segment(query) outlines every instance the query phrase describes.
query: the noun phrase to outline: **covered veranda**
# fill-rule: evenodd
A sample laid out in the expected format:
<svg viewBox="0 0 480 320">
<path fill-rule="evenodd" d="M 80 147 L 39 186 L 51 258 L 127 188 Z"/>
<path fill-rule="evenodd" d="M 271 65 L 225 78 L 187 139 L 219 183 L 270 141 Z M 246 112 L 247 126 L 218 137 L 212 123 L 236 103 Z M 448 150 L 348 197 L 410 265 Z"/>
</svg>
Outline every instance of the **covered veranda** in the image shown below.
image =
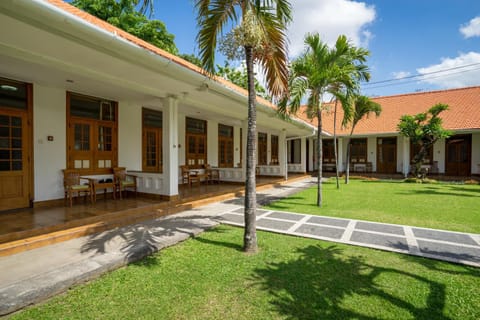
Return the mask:
<svg viewBox="0 0 480 320">
<path fill-rule="evenodd" d="M 135 195 L 131 193 L 126 197 L 114 200 L 110 193 L 104 199 L 102 194 L 94 204 L 82 198 L 76 199 L 72 208 L 62 203 L 54 206 L 16 210 L 0 214 L 0 256 L 4 256 L 71 239 L 138 222 L 153 219 L 217 201 L 225 200 L 243 195 L 245 188 L 244 184 L 222 183 L 217 184 L 209 184 L 179 185 L 179 198 L 170 201 L 158 199 L 146 194 Z M 285 177 L 257 177 L 257 191 L 286 183 Z M 288 182 L 305 178 L 305 174 L 289 174 Z"/>
</svg>

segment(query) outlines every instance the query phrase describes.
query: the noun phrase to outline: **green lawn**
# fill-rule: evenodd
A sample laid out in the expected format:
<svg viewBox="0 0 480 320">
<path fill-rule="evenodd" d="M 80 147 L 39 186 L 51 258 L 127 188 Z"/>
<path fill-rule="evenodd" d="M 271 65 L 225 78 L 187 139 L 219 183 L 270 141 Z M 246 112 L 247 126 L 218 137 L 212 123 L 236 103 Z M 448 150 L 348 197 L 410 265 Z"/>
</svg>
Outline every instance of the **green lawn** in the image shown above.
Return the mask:
<svg viewBox="0 0 480 320">
<path fill-rule="evenodd" d="M 164 250 L 140 262 L 112 272 L 91 283 L 80 286 L 43 304 L 13 315 L 12 319 L 316 319 L 480 319 L 480 269 L 399 254 L 302 238 L 259 232 L 260 253 L 249 256 L 240 251 L 243 231 L 239 228 L 220 226 L 195 238 Z"/>
<path fill-rule="evenodd" d="M 342 183 L 337 191 L 334 178 L 323 184 L 323 205 L 320 209 L 316 205 L 317 187 L 312 188 L 271 204 L 267 208 L 277 210 L 289 211 L 328 216 L 416 226 L 473 233 L 480 233 L 480 185 L 449 184 L 445 183 L 427 184 L 406 183 L 398 181 L 377 181 L 353 180 L 347 185 Z"/>
</svg>

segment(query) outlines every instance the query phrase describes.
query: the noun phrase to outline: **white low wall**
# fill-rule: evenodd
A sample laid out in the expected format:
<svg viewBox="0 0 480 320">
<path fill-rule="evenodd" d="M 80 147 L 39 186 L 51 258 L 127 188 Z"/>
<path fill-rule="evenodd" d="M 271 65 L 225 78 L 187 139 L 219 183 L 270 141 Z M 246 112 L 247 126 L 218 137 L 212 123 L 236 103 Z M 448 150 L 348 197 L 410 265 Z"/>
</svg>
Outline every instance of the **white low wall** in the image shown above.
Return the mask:
<svg viewBox="0 0 480 320">
<path fill-rule="evenodd" d="M 281 170 L 279 165 L 270 165 L 268 166 L 258 166 L 259 170 L 258 174 L 262 176 L 284 176 L 281 174 Z"/>
<path fill-rule="evenodd" d="M 298 163 L 299 164 L 294 164 L 290 163 L 289 165 L 288 163 L 288 172 L 296 172 L 303 173 L 304 171 L 302 167 L 302 164 Z"/>
<path fill-rule="evenodd" d="M 220 181 L 233 182 L 245 182 L 245 177 L 244 177 L 242 168 L 218 168 L 220 176 Z"/>
<path fill-rule="evenodd" d="M 137 191 L 140 192 L 145 193 L 162 195 L 166 194 L 164 183 L 164 178 L 163 174 L 155 173 L 140 172 L 136 171 L 132 172 L 127 172 L 137 177 Z"/>
</svg>

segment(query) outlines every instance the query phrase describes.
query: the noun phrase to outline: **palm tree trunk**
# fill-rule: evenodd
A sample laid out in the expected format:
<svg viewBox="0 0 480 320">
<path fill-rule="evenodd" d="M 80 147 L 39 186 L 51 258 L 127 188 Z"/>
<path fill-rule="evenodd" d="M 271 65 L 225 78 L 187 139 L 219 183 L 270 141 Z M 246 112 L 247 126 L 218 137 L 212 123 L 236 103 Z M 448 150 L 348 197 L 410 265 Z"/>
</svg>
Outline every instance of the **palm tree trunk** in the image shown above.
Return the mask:
<svg viewBox="0 0 480 320">
<path fill-rule="evenodd" d="M 253 60 L 253 50 L 251 46 L 245 46 L 246 60 L 248 83 L 248 120 L 247 141 L 246 174 L 245 197 L 245 208 L 244 219 L 245 223 L 244 238 L 244 245 L 243 250 L 246 252 L 257 252 L 256 222 L 256 179 L 255 175 L 256 157 L 256 151 L 257 147 L 256 140 L 256 96 L 254 83 Z"/>
<path fill-rule="evenodd" d="M 322 116 L 321 107 L 320 107 L 317 112 L 318 125 L 317 138 L 317 150 L 318 168 L 317 191 L 317 206 L 320 207 L 322 206 L 322 179 L 323 171 L 322 173 L 323 161 L 323 154 L 322 131 Z"/>
<path fill-rule="evenodd" d="M 345 184 L 348 184 L 349 182 L 349 172 L 350 166 L 351 148 L 351 138 L 353 134 L 354 127 L 353 125 L 348 139 L 347 146 L 346 163 L 345 180 Z"/>
<path fill-rule="evenodd" d="M 336 128 L 337 108 L 338 101 L 336 98 L 335 102 L 334 113 L 334 126 L 333 133 L 334 133 L 333 137 L 334 141 L 333 140 L 334 146 L 334 153 L 335 161 L 336 179 L 336 186 L 338 190 L 340 186 L 339 183 L 339 171 L 338 166 L 337 145 Z"/>
</svg>

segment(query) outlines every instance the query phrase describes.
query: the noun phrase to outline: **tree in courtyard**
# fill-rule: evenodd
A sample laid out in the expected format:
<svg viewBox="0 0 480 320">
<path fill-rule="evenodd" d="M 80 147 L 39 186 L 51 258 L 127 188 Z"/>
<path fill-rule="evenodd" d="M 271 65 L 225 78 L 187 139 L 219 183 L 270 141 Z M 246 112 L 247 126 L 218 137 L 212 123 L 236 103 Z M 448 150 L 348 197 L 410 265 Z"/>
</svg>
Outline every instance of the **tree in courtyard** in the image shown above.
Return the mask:
<svg viewBox="0 0 480 320">
<path fill-rule="evenodd" d="M 358 95 L 351 98 L 353 99 L 352 104 L 347 103 L 344 108 L 344 113 L 343 126 L 351 125 L 351 129 L 347 143 L 346 168 L 345 173 L 345 183 L 348 184 L 349 182 L 350 158 L 351 158 L 351 141 L 354 130 L 359 121 L 373 112 L 377 117 L 382 113 L 381 105 L 371 100 L 368 96 Z"/>
<path fill-rule="evenodd" d="M 178 50 L 174 42 L 174 35 L 168 32 L 163 22 L 156 20 L 149 20 L 144 14 L 149 7 L 151 13 L 153 9 L 153 0 L 73 0 L 71 4 L 115 26 L 166 51 L 176 55 L 178 54 Z M 136 10 L 140 2 L 140 11 Z"/>
<path fill-rule="evenodd" d="M 237 55 L 240 50 L 244 58 L 247 70 L 248 112 L 247 147 L 245 201 L 245 218 L 244 251 L 253 252 L 257 251 L 256 219 L 256 182 L 255 175 L 257 142 L 256 141 L 256 95 L 254 77 L 254 63 L 258 63 L 264 70 L 268 90 L 272 96 L 277 97 L 285 94 L 288 87 L 288 75 L 286 39 L 286 25 L 291 19 L 291 7 L 287 0 L 195 0 L 199 30 L 197 38 L 202 63 L 207 72 L 214 75 L 215 53 L 219 37 L 223 35 L 232 40 L 230 48 L 237 49 Z M 224 29 L 235 24 L 229 33 L 224 34 Z"/>
<path fill-rule="evenodd" d="M 317 154 L 318 176 L 317 185 L 318 189 L 317 198 L 317 206 L 322 207 L 322 162 L 323 158 L 322 139 L 322 112 L 324 108 L 323 102 L 327 93 L 337 93 L 342 90 L 350 95 L 357 89 L 360 80 L 368 80 L 370 75 L 365 64 L 366 58 L 369 54 L 367 50 L 353 46 L 344 35 L 339 36 L 335 44 L 332 48 L 320 40 L 320 36 L 316 33 L 307 35 L 305 39 L 306 50 L 301 56 L 292 62 L 291 69 L 289 95 L 282 100 L 279 105 L 280 112 L 296 113 L 300 107 L 305 97 L 307 100 L 306 113 L 309 118 L 317 118 L 318 127 L 317 134 Z"/>
<path fill-rule="evenodd" d="M 414 174 L 416 178 L 424 179 L 425 175 L 422 171 L 421 167 L 425 160 L 428 151 L 436 141 L 442 138 L 447 138 L 451 135 L 450 131 L 444 129 L 442 125 L 442 120 L 438 115 L 450 107 L 446 104 L 438 103 L 425 112 L 414 115 L 404 115 L 400 118 L 400 122 L 397 126 L 399 133 L 405 137 L 409 138 L 413 145 L 419 146 L 419 151 L 415 154 L 413 159 L 414 167 Z"/>
<path fill-rule="evenodd" d="M 243 63 L 240 68 L 232 68 L 227 61 L 224 66 L 217 65 L 217 70 L 215 74 L 233 83 L 238 86 L 243 88 L 247 90 L 248 88 L 248 77 L 246 67 Z M 256 78 L 254 78 L 256 95 L 260 96 L 267 100 L 271 100 L 271 98 L 268 94 L 266 90 L 260 83 Z"/>
</svg>

